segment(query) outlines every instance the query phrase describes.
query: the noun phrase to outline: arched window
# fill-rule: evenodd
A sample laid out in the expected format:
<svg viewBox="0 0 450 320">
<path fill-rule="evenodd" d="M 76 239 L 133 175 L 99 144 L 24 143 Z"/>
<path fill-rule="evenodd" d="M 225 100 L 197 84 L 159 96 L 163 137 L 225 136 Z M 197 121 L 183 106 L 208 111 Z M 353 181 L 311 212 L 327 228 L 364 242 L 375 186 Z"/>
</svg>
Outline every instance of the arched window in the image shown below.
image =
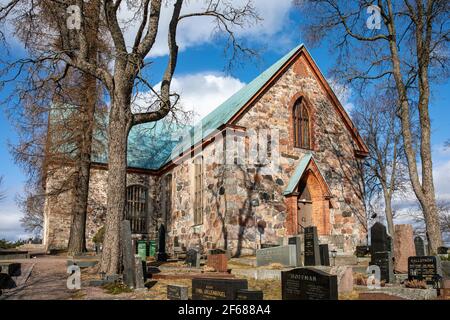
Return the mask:
<svg viewBox="0 0 450 320">
<path fill-rule="evenodd" d="M 137 234 L 143 234 L 147 233 L 148 194 L 148 191 L 146 187 L 138 185 L 132 185 L 128 187 L 127 186 L 126 219 L 130 221 L 131 229 L 132 233 Z"/>
<path fill-rule="evenodd" d="M 305 101 L 302 97 L 295 103 L 293 112 L 294 132 L 294 143 L 295 147 L 309 149 L 311 148 L 310 143 L 310 121 L 308 109 Z"/>
</svg>

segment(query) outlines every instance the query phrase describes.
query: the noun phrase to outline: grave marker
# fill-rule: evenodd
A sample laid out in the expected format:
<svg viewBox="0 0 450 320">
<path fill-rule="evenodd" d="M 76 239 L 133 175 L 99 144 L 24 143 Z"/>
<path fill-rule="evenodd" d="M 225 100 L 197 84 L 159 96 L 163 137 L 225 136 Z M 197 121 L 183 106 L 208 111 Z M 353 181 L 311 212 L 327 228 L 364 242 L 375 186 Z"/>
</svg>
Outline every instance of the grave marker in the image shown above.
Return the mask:
<svg viewBox="0 0 450 320">
<path fill-rule="evenodd" d="M 383 251 L 385 252 L 378 252 L 372 253 L 371 258 L 369 265 L 377 265 L 380 269 L 381 275 L 381 279 L 379 280 L 383 280 L 387 283 L 391 283 L 394 281 L 393 264 L 392 256 L 391 252 L 387 251 Z"/>
<path fill-rule="evenodd" d="M 320 265 L 320 258 L 319 243 L 317 231 L 317 227 L 313 226 L 304 228 L 304 266 L 313 266 Z"/>
<path fill-rule="evenodd" d="M 192 300 L 236 300 L 238 290 L 244 289 L 248 289 L 248 284 L 247 280 L 243 279 L 224 279 L 202 278 L 193 278 L 192 281 Z"/>
<path fill-rule="evenodd" d="M 408 280 L 423 280 L 427 282 L 427 284 L 433 284 L 434 282 L 433 278 L 437 275 L 443 276 L 442 274 L 440 258 L 436 256 L 415 256 L 408 258 Z"/>
<path fill-rule="evenodd" d="M 236 299 L 239 300 L 263 300 L 263 291 L 257 290 L 251 290 L 241 289 L 237 291 Z"/>
<path fill-rule="evenodd" d="M 187 286 L 179 285 L 168 285 L 167 288 L 167 298 L 170 300 L 188 300 L 188 288 Z"/>
<path fill-rule="evenodd" d="M 424 241 L 421 236 L 416 236 L 414 239 L 414 243 L 416 252 L 416 256 L 425 256 L 425 248 Z"/>
<path fill-rule="evenodd" d="M 337 300 L 338 298 L 337 276 L 325 272 L 314 268 L 298 268 L 291 270 L 282 272 L 282 300 Z"/>
<path fill-rule="evenodd" d="M 323 266 L 330 266 L 329 251 L 328 244 L 321 244 L 319 245 L 320 257 L 320 264 Z"/>
<path fill-rule="evenodd" d="M 256 254 L 257 266 L 262 266 L 269 265 L 273 263 L 277 263 L 281 264 L 285 266 L 296 266 L 297 262 L 296 251 L 296 245 L 287 245 L 285 246 L 280 246 L 261 249 L 256 250 Z"/>
<path fill-rule="evenodd" d="M 296 236 L 289 237 L 288 242 L 289 245 L 295 245 L 296 247 L 296 266 L 298 267 L 303 266 L 303 259 L 302 244 L 302 240 L 300 235 L 296 235 Z"/>
</svg>

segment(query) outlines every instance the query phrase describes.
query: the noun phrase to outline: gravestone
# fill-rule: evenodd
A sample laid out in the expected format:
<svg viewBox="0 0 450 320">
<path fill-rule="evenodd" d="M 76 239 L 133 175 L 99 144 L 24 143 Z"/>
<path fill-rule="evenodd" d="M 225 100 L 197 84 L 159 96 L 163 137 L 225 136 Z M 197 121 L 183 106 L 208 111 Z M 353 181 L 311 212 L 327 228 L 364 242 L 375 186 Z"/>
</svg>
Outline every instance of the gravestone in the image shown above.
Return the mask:
<svg viewBox="0 0 450 320">
<path fill-rule="evenodd" d="M 391 283 L 394 281 L 393 264 L 392 256 L 391 252 L 387 251 L 383 251 L 385 252 L 376 252 L 371 255 L 371 260 L 369 264 L 370 265 L 377 265 L 380 269 L 381 274 L 381 278 L 380 280 L 384 281 L 387 283 Z"/>
<path fill-rule="evenodd" d="M 268 243 L 264 243 L 262 244 L 261 245 L 261 249 L 271 248 L 281 246 L 278 244 Z"/>
<path fill-rule="evenodd" d="M 132 243 L 131 230 L 130 223 L 127 219 L 121 222 L 121 235 L 122 245 L 123 267 L 123 281 L 128 287 L 133 288 L 135 284 L 135 261 L 133 248 Z"/>
<path fill-rule="evenodd" d="M 297 268 L 292 270 L 282 272 L 281 279 L 282 277 L 282 300 L 337 300 L 338 298 L 337 276 L 325 272 L 314 268 Z"/>
<path fill-rule="evenodd" d="M 304 266 L 313 266 L 320 265 L 320 258 L 319 243 L 317 231 L 317 227 L 313 226 L 304 228 Z"/>
<path fill-rule="evenodd" d="M 371 254 L 378 252 L 392 251 L 391 250 L 391 246 L 388 235 L 386 229 L 386 228 L 382 223 L 378 222 L 376 222 L 371 228 Z"/>
<path fill-rule="evenodd" d="M 365 245 L 360 245 L 362 246 L 356 246 L 355 255 L 358 257 L 363 257 L 367 256 L 370 252 L 370 247 Z"/>
<path fill-rule="evenodd" d="M 323 266 L 330 266 L 329 251 L 328 244 L 321 244 L 319 245 L 320 257 L 320 264 Z"/>
<path fill-rule="evenodd" d="M 227 256 L 225 251 L 220 249 L 213 249 L 215 250 L 210 250 L 207 259 L 207 266 L 208 266 L 214 269 L 219 272 L 227 272 L 228 269 L 227 264 L 228 261 Z"/>
<path fill-rule="evenodd" d="M 264 266 L 269 265 L 273 263 L 277 263 L 281 264 L 285 266 L 296 266 L 297 262 L 296 251 L 296 245 L 287 245 L 285 246 L 281 246 L 273 247 L 262 249 L 258 249 L 256 252 L 256 256 L 257 266 Z"/>
<path fill-rule="evenodd" d="M 394 259 L 394 270 L 398 273 L 407 273 L 408 269 L 408 257 L 416 255 L 413 238 L 413 230 L 412 225 L 408 224 L 399 224 L 395 226 L 395 232 Z"/>
<path fill-rule="evenodd" d="M 162 262 L 167 261 L 166 244 L 166 233 L 165 226 L 162 224 L 161 224 L 158 230 L 158 246 L 157 261 L 158 261 Z"/>
<path fill-rule="evenodd" d="M 416 253 L 415 255 L 418 256 L 425 256 L 425 248 L 424 241 L 421 236 L 417 236 L 414 238 L 414 242 Z"/>
<path fill-rule="evenodd" d="M 17 287 L 17 286 L 15 282 L 9 274 L 5 273 L 0 273 L 0 290 L 3 289 L 12 289 Z"/>
<path fill-rule="evenodd" d="M 200 253 L 195 249 L 189 249 L 186 253 L 186 257 L 185 262 L 188 266 L 198 268 L 200 267 Z"/>
<path fill-rule="evenodd" d="M 144 284 L 145 282 L 144 277 L 143 266 L 143 262 L 140 256 L 139 255 L 135 255 L 135 261 L 134 268 L 135 274 L 135 283 L 134 288 L 137 289 L 141 289 L 145 288 Z"/>
<path fill-rule="evenodd" d="M 243 279 L 224 279 L 202 278 L 193 278 L 192 281 L 192 300 L 236 300 L 238 290 L 244 289 L 248 289 L 248 284 L 247 280 Z"/>
<path fill-rule="evenodd" d="M 263 291 L 257 290 L 251 290 L 241 289 L 237 291 L 236 298 L 238 300 L 263 300 Z"/>
<path fill-rule="evenodd" d="M 437 275 L 442 276 L 441 262 L 439 257 L 435 256 L 415 256 L 408 258 L 408 280 L 423 280 L 430 284 L 434 284 L 434 277 Z"/>
<path fill-rule="evenodd" d="M 448 252 L 448 247 L 442 246 L 440 247 L 438 247 L 437 250 L 437 254 L 447 254 Z"/>
<path fill-rule="evenodd" d="M 11 276 L 20 276 L 21 274 L 21 263 L 0 263 L 0 273 L 5 273 Z"/>
<path fill-rule="evenodd" d="M 302 244 L 302 240 L 300 235 L 296 235 L 288 238 L 288 244 L 291 245 L 295 245 L 296 247 L 296 266 L 298 267 L 303 266 L 303 259 Z"/>
<path fill-rule="evenodd" d="M 168 300 L 188 300 L 188 286 L 178 285 L 168 285 L 167 288 L 167 296 Z"/>
</svg>

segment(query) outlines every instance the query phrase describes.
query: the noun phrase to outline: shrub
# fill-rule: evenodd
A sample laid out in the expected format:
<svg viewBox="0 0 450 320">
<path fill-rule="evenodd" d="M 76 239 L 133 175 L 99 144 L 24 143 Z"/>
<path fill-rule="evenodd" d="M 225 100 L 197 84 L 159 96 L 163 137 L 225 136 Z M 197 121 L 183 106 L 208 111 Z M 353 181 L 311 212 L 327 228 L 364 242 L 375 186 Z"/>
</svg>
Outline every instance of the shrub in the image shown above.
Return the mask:
<svg viewBox="0 0 450 320">
<path fill-rule="evenodd" d="M 93 238 L 93 242 L 97 244 L 99 244 L 103 243 L 104 238 L 105 228 L 103 227 L 101 227 L 94 236 Z"/>
</svg>

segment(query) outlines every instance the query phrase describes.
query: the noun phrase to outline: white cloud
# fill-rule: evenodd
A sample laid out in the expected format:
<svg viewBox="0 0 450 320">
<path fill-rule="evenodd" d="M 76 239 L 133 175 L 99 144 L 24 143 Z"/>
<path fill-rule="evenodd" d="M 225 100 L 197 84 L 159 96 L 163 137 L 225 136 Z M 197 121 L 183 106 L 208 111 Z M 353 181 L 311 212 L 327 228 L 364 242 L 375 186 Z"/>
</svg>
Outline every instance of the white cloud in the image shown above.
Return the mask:
<svg viewBox="0 0 450 320">
<path fill-rule="evenodd" d="M 4 238 L 11 241 L 28 238 L 31 236 L 25 232 L 21 226 L 20 220 L 23 216 L 15 204 L 11 202 L 7 203 L 2 203 L 0 213 L 0 239 Z"/>
<path fill-rule="evenodd" d="M 194 122 L 196 122 L 205 116 L 245 85 L 244 83 L 237 79 L 230 76 L 226 76 L 216 73 L 199 73 L 180 76 L 174 76 L 171 86 L 171 91 L 178 93 L 181 97 L 179 103 L 182 107 L 184 111 L 192 111 L 194 114 Z M 133 108 L 136 110 L 145 106 L 151 98 L 152 94 L 145 92 L 135 101 L 136 106 Z M 160 83 L 155 86 L 157 91 L 160 87 Z"/>
<path fill-rule="evenodd" d="M 253 4 L 259 16 L 262 20 L 258 23 L 244 28 L 236 27 L 233 30 L 237 37 L 244 37 L 257 42 L 270 43 L 273 47 L 280 38 L 273 35 L 282 30 L 288 19 L 289 11 L 292 6 L 292 2 L 288 0 L 281 1 L 265 0 L 256 0 Z M 198 45 L 214 41 L 213 32 L 216 26 L 212 18 L 206 17 L 194 17 L 181 20 L 177 32 L 177 41 L 181 50 Z M 151 56 L 161 56 L 166 55 L 168 51 L 167 42 L 167 32 L 173 9 L 173 1 L 169 1 L 167 5 L 163 8 L 160 19 L 158 35 L 154 46 L 150 53 Z M 138 28 L 139 18 L 134 18 L 135 11 L 128 8 L 124 5 L 122 5 L 119 13 L 122 29 L 125 30 L 125 37 L 127 46 L 131 47 L 134 41 L 134 37 Z M 201 0 L 194 0 L 184 4 L 182 14 L 197 12 L 202 12 L 206 2 Z M 238 6 L 243 6 L 248 0 L 233 0 L 233 5 Z M 284 43 L 287 39 L 281 39 Z"/>
</svg>

